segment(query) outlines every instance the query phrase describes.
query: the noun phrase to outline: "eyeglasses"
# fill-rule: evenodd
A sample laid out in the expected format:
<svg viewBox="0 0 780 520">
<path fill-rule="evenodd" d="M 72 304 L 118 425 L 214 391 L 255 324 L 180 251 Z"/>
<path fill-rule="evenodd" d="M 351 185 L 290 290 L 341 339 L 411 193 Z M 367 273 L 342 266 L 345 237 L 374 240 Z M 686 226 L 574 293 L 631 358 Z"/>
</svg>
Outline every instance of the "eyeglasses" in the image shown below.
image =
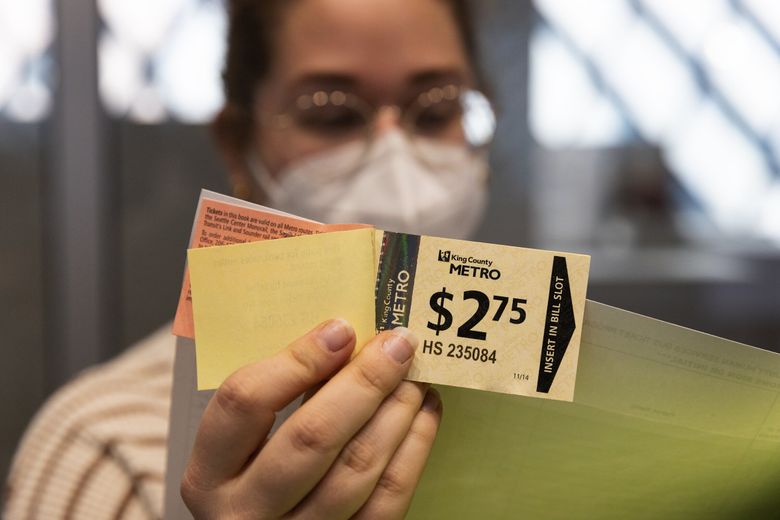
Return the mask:
<svg viewBox="0 0 780 520">
<path fill-rule="evenodd" d="M 368 149 L 384 114 L 388 112 L 414 144 L 432 141 L 464 145 L 476 150 L 486 148 L 492 139 L 495 128 L 495 115 L 487 98 L 479 91 L 452 84 L 435 87 L 418 94 L 406 107 L 390 106 L 373 106 L 354 94 L 343 90 L 319 91 L 297 97 L 289 107 L 281 113 L 260 118 L 262 125 L 285 133 L 283 142 L 288 146 L 292 157 L 302 157 L 352 142 L 360 142 Z M 414 146 L 422 156 L 424 146 Z"/>
</svg>

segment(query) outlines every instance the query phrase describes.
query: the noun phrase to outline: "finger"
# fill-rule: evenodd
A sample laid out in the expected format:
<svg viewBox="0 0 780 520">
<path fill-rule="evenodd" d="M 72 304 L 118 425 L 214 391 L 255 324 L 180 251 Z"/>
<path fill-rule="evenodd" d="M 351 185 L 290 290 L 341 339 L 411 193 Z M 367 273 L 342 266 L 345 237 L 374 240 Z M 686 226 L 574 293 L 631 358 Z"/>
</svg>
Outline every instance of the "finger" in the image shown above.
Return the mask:
<svg viewBox="0 0 780 520">
<path fill-rule="evenodd" d="M 302 404 L 306 402 L 312 397 L 323 387 L 326 382 L 327 381 L 322 381 L 324 382 L 319 383 L 308 390 L 304 393 L 302 400 Z"/>
<path fill-rule="evenodd" d="M 430 453 L 440 423 L 442 412 L 441 400 L 435 389 L 431 388 L 427 393 L 422 407 L 415 417 L 406 437 L 396 451 L 367 501 L 353 518 L 360 520 L 364 519 L 379 520 L 404 518 L 408 509 Z"/>
<path fill-rule="evenodd" d="M 311 493 L 296 507 L 291 516 L 295 518 L 312 518 L 318 516 L 325 518 L 347 518 L 353 515 L 368 499 L 396 450 L 408 433 L 412 423 L 422 404 L 429 385 L 405 381 L 400 383 L 393 393 L 385 399 L 375 414 L 360 432 L 347 443 L 328 472 Z"/>
<path fill-rule="evenodd" d="M 267 509 L 260 509 L 272 516 L 287 513 L 310 492 L 327 471 L 346 443 L 368 422 L 387 395 L 393 391 L 408 371 L 418 341 L 406 328 L 397 328 L 378 335 L 362 349 L 359 355 L 288 419 L 271 438 L 246 472 L 243 485 L 256 494 L 258 503 L 267 505 Z"/>
<path fill-rule="evenodd" d="M 346 321 L 338 319 L 323 323 L 272 357 L 239 369 L 222 384 L 209 403 L 202 417 L 186 476 L 201 486 L 208 487 L 233 477 L 240 471 L 265 439 L 274 422 L 275 414 L 309 388 L 330 376 L 348 360 L 355 344 L 355 332 Z"/>
</svg>

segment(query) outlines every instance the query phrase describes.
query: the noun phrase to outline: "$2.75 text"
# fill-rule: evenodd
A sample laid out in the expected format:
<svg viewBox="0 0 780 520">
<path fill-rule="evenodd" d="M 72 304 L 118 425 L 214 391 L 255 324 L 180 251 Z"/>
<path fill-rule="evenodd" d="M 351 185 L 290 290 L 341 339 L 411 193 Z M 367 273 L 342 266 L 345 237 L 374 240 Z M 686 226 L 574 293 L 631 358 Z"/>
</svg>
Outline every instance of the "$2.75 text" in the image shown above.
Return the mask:
<svg viewBox="0 0 780 520">
<path fill-rule="evenodd" d="M 475 329 L 489 312 L 491 306 L 491 298 L 483 292 L 475 290 L 468 290 L 463 292 L 463 300 L 475 300 L 478 305 L 475 313 L 457 328 L 457 336 L 462 338 L 478 340 L 487 340 L 487 332 Z M 453 320 L 452 312 L 445 307 L 446 301 L 453 301 L 454 295 L 444 287 L 441 291 L 432 294 L 429 301 L 431 309 L 436 313 L 436 322 L 427 322 L 427 327 L 436 332 L 437 337 L 442 332 L 447 330 L 452 326 Z M 493 315 L 492 320 L 498 322 L 504 314 L 507 308 L 510 307 L 509 320 L 510 324 L 520 324 L 524 322 L 526 317 L 526 311 L 522 306 L 527 303 L 527 299 L 515 298 L 510 298 L 506 296 L 494 295 L 492 301 L 498 302 L 498 306 Z"/>
</svg>

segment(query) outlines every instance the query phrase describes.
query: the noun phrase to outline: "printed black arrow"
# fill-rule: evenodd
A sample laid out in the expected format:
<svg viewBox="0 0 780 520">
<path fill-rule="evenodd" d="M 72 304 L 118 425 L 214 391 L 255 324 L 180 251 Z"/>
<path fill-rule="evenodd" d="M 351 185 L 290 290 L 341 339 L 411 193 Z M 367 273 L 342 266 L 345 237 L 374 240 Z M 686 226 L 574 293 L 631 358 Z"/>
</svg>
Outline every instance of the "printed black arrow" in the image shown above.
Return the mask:
<svg viewBox="0 0 780 520">
<path fill-rule="evenodd" d="M 576 328 L 566 261 L 565 257 L 555 256 L 553 260 L 545 323 L 545 330 L 541 350 L 541 354 L 537 384 L 537 392 L 548 393 L 550 389 L 572 336 Z"/>
</svg>

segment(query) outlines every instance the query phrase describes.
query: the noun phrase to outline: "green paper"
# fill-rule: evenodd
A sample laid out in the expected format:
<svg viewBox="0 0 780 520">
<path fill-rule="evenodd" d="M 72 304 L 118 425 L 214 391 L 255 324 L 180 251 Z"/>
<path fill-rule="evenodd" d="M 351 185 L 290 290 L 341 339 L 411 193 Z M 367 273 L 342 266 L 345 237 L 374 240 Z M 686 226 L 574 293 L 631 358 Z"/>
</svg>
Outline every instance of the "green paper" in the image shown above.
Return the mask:
<svg viewBox="0 0 780 520">
<path fill-rule="evenodd" d="M 439 435 L 409 513 L 409 518 L 434 519 L 484 518 L 559 519 L 780 518 L 780 355 L 587 301 L 574 403 L 544 400 L 440 386 L 445 411 Z"/>
</svg>

